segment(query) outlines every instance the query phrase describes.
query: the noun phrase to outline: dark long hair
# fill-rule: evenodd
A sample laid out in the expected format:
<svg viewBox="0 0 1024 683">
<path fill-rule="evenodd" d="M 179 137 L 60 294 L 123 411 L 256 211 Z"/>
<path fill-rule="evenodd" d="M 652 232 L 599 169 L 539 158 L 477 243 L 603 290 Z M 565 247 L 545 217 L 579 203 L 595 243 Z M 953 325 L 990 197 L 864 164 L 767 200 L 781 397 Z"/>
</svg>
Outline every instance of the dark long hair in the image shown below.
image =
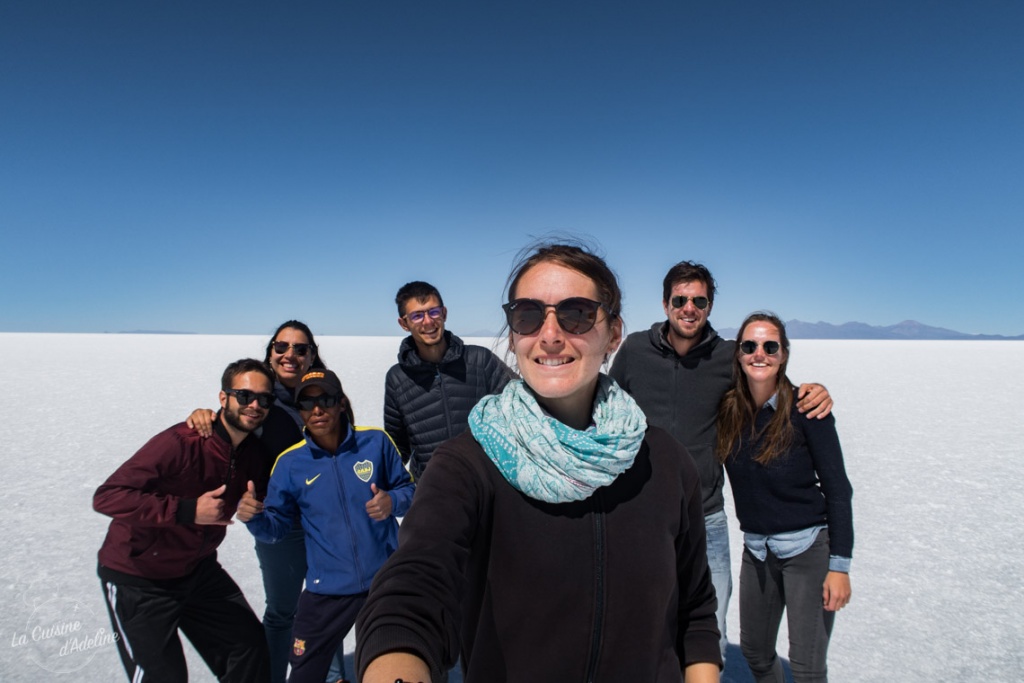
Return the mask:
<svg viewBox="0 0 1024 683">
<path fill-rule="evenodd" d="M 733 362 L 733 388 L 727 392 L 720 403 L 717 421 L 716 457 L 723 463 L 730 456 L 746 432 L 752 440 L 763 435 L 760 449 L 753 460 L 758 463 L 767 464 L 787 451 L 793 441 L 793 428 L 790 415 L 794 399 L 794 388 L 786 374 L 790 345 L 783 322 L 774 313 L 759 311 L 748 316 L 743 322 L 737 334 L 736 349 Z M 740 345 L 746 328 L 754 322 L 764 322 L 775 326 L 778 331 L 784 357 L 778 367 L 776 408 L 772 418 L 760 434 L 755 431 L 755 418 L 758 408 L 752 396 L 740 362 L 741 356 Z"/>
<path fill-rule="evenodd" d="M 288 320 L 280 325 L 275 331 L 268 342 L 266 348 L 264 362 L 269 368 L 273 343 L 280 332 L 285 329 L 295 329 L 303 333 L 306 337 L 313 350 L 314 355 L 312 361 L 311 368 L 326 369 L 326 365 L 320 357 L 319 350 L 311 330 L 305 323 L 295 320 Z"/>
</svg>

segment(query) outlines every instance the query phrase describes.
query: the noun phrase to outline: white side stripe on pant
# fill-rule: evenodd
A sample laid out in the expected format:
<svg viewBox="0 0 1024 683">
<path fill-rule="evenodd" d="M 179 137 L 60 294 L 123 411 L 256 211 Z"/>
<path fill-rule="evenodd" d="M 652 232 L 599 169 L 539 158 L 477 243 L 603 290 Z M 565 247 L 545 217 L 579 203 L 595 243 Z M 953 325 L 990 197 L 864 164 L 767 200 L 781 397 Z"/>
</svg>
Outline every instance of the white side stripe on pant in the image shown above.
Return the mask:
<svg viewBox="0 0 1024 683">
<path fill-rule="evenodd" d="M 132 683 L 142 683 L 144 672 L 141 666 L 135 661 L 133 651 L 120 620 L 120 616 L 117 609 L 117 585 L 110 582 L 106 582 L 107 596 L 107 600 L 115 619 L 118 636 L 121 640 L 129 657 L 135 665 L 135 671 L 132 679 Z"/>
</svg>

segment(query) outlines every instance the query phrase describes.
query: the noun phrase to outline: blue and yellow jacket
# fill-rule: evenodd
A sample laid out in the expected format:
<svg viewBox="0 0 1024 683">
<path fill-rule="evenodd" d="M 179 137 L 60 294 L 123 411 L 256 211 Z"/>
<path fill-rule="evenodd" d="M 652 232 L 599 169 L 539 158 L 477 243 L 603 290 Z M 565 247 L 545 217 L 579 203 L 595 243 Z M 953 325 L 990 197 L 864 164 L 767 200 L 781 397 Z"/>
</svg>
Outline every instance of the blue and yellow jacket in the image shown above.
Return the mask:
<svg viewBox="0 0 1024 683">
<path fill-rule="evenodd" d="M 353 595 L 367 591 L 376 572 L 397 547 L 398 525 L 395 517 L 404 515 L 411 503 L 415 486 L 393 443 L 382 429 L 355 427 L 350 429 L 336 452 L 332 453 L 317 446 L 310 437 L 281 453 L 273 467 L 263 512 L 245 524 L 258 540 L 271 543 L 281 540 L 292 527 L 292 520 L 298 515 L 305 533 L 307 564 L 306 589 L 313 593 L 328 595 Z M 382 521 L 371 520 L 364 506 L 372 498 L 371 483 L 388 492 L 392 500 L 392 516 Z"/>
</svg>

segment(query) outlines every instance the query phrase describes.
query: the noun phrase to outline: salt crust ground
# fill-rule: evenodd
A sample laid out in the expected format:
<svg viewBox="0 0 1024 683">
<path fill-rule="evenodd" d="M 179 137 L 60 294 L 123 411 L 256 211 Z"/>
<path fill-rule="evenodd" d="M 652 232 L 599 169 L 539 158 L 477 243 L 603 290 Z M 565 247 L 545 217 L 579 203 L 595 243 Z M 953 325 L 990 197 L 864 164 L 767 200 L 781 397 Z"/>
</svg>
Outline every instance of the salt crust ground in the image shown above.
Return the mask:
<svg viewBox="0 0 1024 683">
<path fill-rule="evenodd" d="M 825 383 L 835 397 L 837 422 L 855 492 L 856 549 L 852 577 L 854 602 L 838 616 L 830 658 L 832 681 L 1015 681 L 1024 667 L 1024 544 L 1020 544 L 1020 512 L 1024 507 L 1024 423 L 1017 394 L 1024 383 L 1021 342 L 798 341 L 794 343 L 791 376 Z M 113 646 L 95 572 L 95 555 L 108 522 L 89 507 L 93 490 L 120 463 L 152 435 L 185 417 L 193 407 L 214 406 L 219 375 L 226 363 L 245 355 L 260 356 L 265 338 L 245 336 L 0 334 L 0 355 L 13 361 L 0 402 L 0 506 L 4 520 L 4 551 L 0 556 L 0 680 L 8 682 L 125 681 Z M 340 372 L 361 424 L 380 425 L 384 373 L 394 360 L 399 338 L 323 337 L 322 356 Z M 257 612 L 262 612 L 260 576 L 247 531 L 235 526 L 222 547 L 221 561 L 240 583 Z M 737 649 L 733 646 L 724 681 L 750 681 Z M 214 680 L 187 646 L 192 682 Z M 737 600 L 730 607 L 730 639 L 738 641 Z M 740 535 L 733 524 L 733 567 L 738 571 Z M 785 628 L 780 637 L 780 652 L 785 655 Z"/>
</svg>

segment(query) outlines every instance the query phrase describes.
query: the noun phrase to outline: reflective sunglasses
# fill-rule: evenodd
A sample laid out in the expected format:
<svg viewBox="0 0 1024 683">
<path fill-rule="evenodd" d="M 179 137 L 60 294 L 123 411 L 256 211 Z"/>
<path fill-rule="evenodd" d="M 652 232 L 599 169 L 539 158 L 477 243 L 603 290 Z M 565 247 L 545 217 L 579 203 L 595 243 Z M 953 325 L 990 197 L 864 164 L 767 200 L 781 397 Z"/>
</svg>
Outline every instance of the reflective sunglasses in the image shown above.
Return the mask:
<svg viewBox="0 0 1024 683">
<path fill-rule="evenodd" d="M 409 313 L 404 316 L 411 323 L 419 324 L 428 316 L 433 320 L 439 319 L 443 313 L 443 307 L 433 307 L 424 311 L 422 310 Z"/>
<path fill-rule="evenodd" d="M 528 335 L 535 333 L 543 326 L 548 308 L 554 308 L 557 323 L 567 333 L 581 335 L 591 330 L 596 323 L 598 310 L 603 309 L 611 316 L 606 304 L 581 297 L 572 297 L 554 304 L 549 304 L 533 299 L 517 299 L 502 306 L 505 312 L 510 329 L 519 334 Z"/>
<path fill-rule="evenodd" d="M 256 392 L 246 389 L 226 389 L 225 394 L 234 395 L 239 404 L 243 406 L 248 406 L 255 400 L 260 408 L 265 409 L 269 408 L 272 404 L 275 396 L 271 393 Z"/>
<path fill-rule="evenodd" d="M 762 346 L 765 354 L 770 356 L 774 356 L 779 352 L 781 345 L 779 341 L 769 340 L 761 344 L 753 340 L 745 340 L 740 345 L 740 349 L 743 355 L 751 355 L 757 350 L 758 346 Z"/>
<path fill-rule="evenodd" d="M 670 298 L 669 303 L 674 308 L 681 308 L 685 306 L 688 300 L 691 300 L 696 308 L 700 310 L 705 310 L 710 303 L 708 298 L 703 296 L 690 297 L 679 295 Z"/>
<path fill-rule="evenodd" d="M 321 394 L 313 397 L 300 397 L 297 402 L 299 409 L 303 411 L 312 411 L 317 405 L 323 409 L 331 408 L 339 404 L 341 400 L 341 395 L 337 394 Z"/>
<path fill-rule="evenodd" d="M 286 353 L 290 347 L 293 349 L 296 356 L 304 357 L 310 352 L 312 345 L 305 343 L 297 343 L 291 344 L 287 342 L 280 341 L 276 341 L 272 343 L 271 347 L 275 353 L 282 355 Z"/>
</svg>

